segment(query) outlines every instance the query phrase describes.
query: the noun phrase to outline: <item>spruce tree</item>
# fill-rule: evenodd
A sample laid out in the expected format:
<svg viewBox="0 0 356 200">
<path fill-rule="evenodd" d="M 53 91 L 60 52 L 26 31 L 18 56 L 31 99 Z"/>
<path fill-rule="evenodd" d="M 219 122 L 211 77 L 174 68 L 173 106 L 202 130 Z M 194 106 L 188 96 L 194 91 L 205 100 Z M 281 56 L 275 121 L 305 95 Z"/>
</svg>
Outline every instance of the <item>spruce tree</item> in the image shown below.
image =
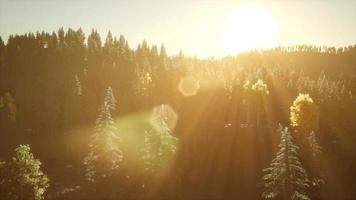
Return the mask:
<svg viewBox="0 0 356 200">
<path fill-rule="evenodd" d="M 319 188 L 321 187 L 321 185 L 325 183 L 323 178 L 322 178 L 320 166 L 321 160 L 320 161 L 320 156 L 322 152 L 321 146 L 318 143 L 314 131 L 312 131 L 308 137 L 308 141 L 311 152 L 312 158 L 310 161 L 311 161 L 313 167 L 311 169 L 312 174 L 312 178 L 311 182 L 312 186 Z"/>
<path fill-rule="evenodd" d="M 171 129 L 169 127 L 167 123 L 167 119 L 164 113 L 165 107 L 162 105 L 159 110 L 154 117 L 152 121 L 154 128 L 148 131 L 145 131 L 144 138 L 144 145 L 142 150 L 143 154 L 142 159 L 144 163 L 145 167 L 145 171 L 149 174 L 154 174 L 158 172 L 161 168 L 167 165 L 170 160 L 174 155 L 176 151 L 176 143 L 178 139 L 172 135 Z"/>
<path fill-rule="evenodd" d="M 309 180 L 306 171 L 303 167 L 298 157 L 298 147 L 293 144 L 292 137 L 287 127 L 283 128 L 280 124 L 279 130 L 281 133 L 279 148 L 276 157 L 272 161 L 269 168 L 264 169 L 263 172 L 266 174 L 262 177 L 265 183 L 265 189 L 262 194 L 263 199 L 274 199 L 278 198 L 287 199 L 293 199 L 308 200 L 310 199 L 305 190 L 309 187 Z"/>
<path fill-rule="evenodd" d="M 309 146 L 310 146 L 312 153 L 313 158 L 316 158 L 321 152 L 321 148 L 316 139 L 316 136 L 313 130 L 308 137 Z"/>
<path fill-rule="evenodd" d="M 143 154 L 142 158 L 144 165 L 144 172 L 147 174 L 152 174 L 156 172 L 158 168 L 158 164 L 157 159 L 158 161 L 158 157 L 162 152 L 159 146 L 160 141 L 158 140 L 160 139 L 156 133 L 154 133 L 152 129 L 150 130 L 145 130 L 144 135 L 144 145 L 142 149 Z"/>
<path fill-rule="evenodd" d="M 94 181 L 99 178 L 104 178 L 113 175 L 119 168 L 123 160 L 123 154 L 120 148 L 121 139 L 117 134 L 117 129 L 115 126 L 114 120 L 111 116 L 111 107 L 109 103 L 105 101 L 103 105 L 99 111 L 99 115 L 97 119 L 94 133 L 92 136 L 92 140 L 89 144 L 90 149 L 88 155 L 84 159 L 84 163 L 86 167 L 86 171 L 85 175 L 89 181 Z"/>
<path fill-rule="evenodd" d="M 117 102 L 116 98 L 114 96 L 113 91 L 111 87 L 109 87 L 106 89 L 106 93 L 104 101 L 108 103 L 109 108 L 111 112 L 114 111 L 115 111 Z"/>
</svg>

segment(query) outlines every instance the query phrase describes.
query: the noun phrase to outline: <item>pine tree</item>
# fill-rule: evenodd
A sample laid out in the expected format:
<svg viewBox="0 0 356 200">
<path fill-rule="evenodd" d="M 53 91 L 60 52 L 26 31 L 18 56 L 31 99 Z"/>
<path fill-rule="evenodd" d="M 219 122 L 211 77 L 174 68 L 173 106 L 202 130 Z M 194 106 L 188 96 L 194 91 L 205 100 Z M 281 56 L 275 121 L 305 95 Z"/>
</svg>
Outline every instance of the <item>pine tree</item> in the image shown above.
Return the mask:
<svg viewBox="0 0 356 200">
<path fill-rule="evenodd" d="M 39 200 L 44 199 L 43 195 L 49 186 L 49 180 L 47 176 L 40 170 L 41 164 L 40 160 L 34 158 L 29 145 L 19 145 L 15 150 L 15 156 L 8 162 L 0 162 L 0 197 L 5 199 L 12 200 L 17 200 L 28 199 Z"/>
<path fill-rule="evenodd" d="M 312 155 L 314 159 L 315 158 L 321 153 L 321 148 L 316 139 L 316 136 L 313 130 L 308 137 L 308 139 L 309 145 L 312 151 Z"/>
<path fill-rule="evenodd" d="M 310 200 L 309 196 L 306 194 L 306 190 L 309 186 L 309 180 L 306 171 L 302 166 L 297 154 L 298 147 L 293 144 L 291 135 L 289 132 L 287 127 L 283 128 L 280 124 L 279 130 L 281 133 L 279 148 L 276 158 L 273 159 L 270 165 L 270 167 L 263 170 L 266 174 L 262 177 L 265 183 L 265 189 L 261 196 L 265 199 L 273 199 L 277 198 L 288 199 L 293 199 Z"/>
<path fill-rule="evenodd" d="M 96 125 L 94 133 L 92 136 L 92 140 L 89 144 L 89 153 L 84 159 L 84 163 L 86 167 L 86 171 L 85 175 L 89 181 L 94 181 L 100 177 L 103 178 L 110 176 L 118 170 L 121 165 L 123 161 L 123 154 L 120 148 L 121 139 L 117 134 L 117 129 L 115 126 L 114 120 L 111 116 L 111 107 L 109 103 L 105 101 L 103 105 L 99 111 L 99 115 L 96 121 Z"/>
<path fill-rule="evenodd" d="M 176 151 L 176 143 L 178 139 L 172 135 L 171 131 L 167 123 L 167 119 L 164 113 L 165 107 L 162 105 L 159 110 L 153 118 L 154 128 L 148 131 L 145 131 L 144 138 L 144 145 L 142 150 L 143 154 L 142 159 L 144 163 L 145 167 L 145 171 L 149 174 L 154 174 L 158 172 L 161 168 L 167 165 L 170 160 L 174 155 Z"/>
<path fill-rule="evenodd" d="M 107 102 L 109 107 L 110 111 L 115 111 L 117 102 L 116 98 L 114 96 L 113 91 L 111 87 L 109 87 L 106 89 L 106 93 L 104 101 Z"/>
<path fill-rule="evenodd" d="M 312 157 L 311 161 L 313 164 L 313 168 L 310 170 L 313 172 L 312 175 L 312 179 L 311 181 L 312 185 L 319 188 L 321 185 L 325 183 L 324 180 L 321 175 L 320 163 L 320 156 L 322 152 L 321 146 L 318 143 L 316 139 L 316 136 L 313 130 L 308 137 L 307 139 L 308 139 L 309 146 L 312 153 Z"/>
<path fill-rule="evenodd" d="M 158 159 L 158 155 L 161 155 L 162 152 L 160 151 L 159 144 L 160 143 L 159 138 L 156 133 L 154 133 L 152 129 L 150 130 L 145 130 L 144 135 L 144 145 L 142 149 L 143 154 L 142 159 L 145 166 L 144 171 L 146 172 L 144 173 L 152 174 L 156 172 L 158 168 L 158 162 L 156 162 Z"/>
</svg>

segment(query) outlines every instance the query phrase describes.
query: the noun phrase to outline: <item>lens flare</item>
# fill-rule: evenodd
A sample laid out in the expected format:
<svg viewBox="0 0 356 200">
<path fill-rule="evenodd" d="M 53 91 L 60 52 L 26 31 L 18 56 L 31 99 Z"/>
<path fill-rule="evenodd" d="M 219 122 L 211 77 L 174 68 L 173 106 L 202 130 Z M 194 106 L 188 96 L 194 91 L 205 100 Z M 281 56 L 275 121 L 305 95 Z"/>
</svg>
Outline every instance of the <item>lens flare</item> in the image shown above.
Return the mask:
<svg viewBox="0 0 356 200">
<path fill-rule="evenodd" d="M 175 127 L 178 119 L 178 115 L 175 111 L 170 105 L 166 104 L 162 104 L 153 108 L 152 113 L 150 118 L 150 122 L 153 127 L 159 130 L 160 130 L 162 125 L 159 121 L 159 120 L 163 120 L 164 122 L 170 130 L 174 130 Z"/>
<path fill-rule="evenodd" d="M 198 80 L 192 76 L 187 76 L 185 77 L 184 77 L 180 80 L 178 88 L 181 93 L 186 97 L 190 97 L 196 95 L 199 89 L 200 89 L 200 85 Z"/>
</svg>

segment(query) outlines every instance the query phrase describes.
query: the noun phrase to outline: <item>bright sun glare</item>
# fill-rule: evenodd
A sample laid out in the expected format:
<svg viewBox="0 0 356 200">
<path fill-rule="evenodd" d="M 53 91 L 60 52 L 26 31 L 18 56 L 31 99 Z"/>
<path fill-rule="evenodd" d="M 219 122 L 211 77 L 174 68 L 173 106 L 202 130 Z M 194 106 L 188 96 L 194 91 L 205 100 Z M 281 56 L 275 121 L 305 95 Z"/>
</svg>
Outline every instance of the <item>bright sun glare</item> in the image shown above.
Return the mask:
<svg viewBox="0 0 356 200">
<path fill-rule="evenodd" d="M 230 15 L 225 23 L 223 36 L 224 42 L 224 47 L 225 53 L 230 54 L 235 54 L 254 49 L 260 49 L 274 47 L 277 43 L 277 27 L 275 21 L 273 17 L 267 10 L 262 7 L 255 5 L 245 5 L 238 8 Z"/>
</svg>

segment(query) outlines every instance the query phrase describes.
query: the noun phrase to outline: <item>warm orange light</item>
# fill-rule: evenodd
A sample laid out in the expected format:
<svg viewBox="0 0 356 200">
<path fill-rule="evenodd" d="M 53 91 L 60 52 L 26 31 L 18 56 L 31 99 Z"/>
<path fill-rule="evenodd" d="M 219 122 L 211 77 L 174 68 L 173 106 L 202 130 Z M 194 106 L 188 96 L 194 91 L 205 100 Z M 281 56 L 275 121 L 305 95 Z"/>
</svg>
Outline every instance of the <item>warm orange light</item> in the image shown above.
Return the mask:
<svg viewBox="0 0 356 200">
<path fill-rule="evenodd" d="M 254 49 L 258 49 L 271 48 L 277 44 L 277 27 L 274 19 L 272 15 L 266 10 L 262 7 L 255 5 L 246 5 L 240 7 L 232 13 L 225 23 L 223 36 L 224 40 L 224 47 L 225 53 L 230 54 L 235 54 Z"/>
</svg>

